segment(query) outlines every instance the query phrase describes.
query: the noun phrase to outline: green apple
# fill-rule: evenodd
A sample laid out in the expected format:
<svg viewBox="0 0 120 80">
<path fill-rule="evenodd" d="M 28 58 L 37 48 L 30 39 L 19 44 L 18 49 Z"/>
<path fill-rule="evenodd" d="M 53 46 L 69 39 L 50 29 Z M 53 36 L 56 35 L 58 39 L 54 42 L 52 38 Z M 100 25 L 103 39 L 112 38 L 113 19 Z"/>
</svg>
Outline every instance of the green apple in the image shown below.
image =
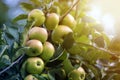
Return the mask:
<svg viewBox="0 0 120 80">
<path fill-rule="evenodd" d="M 53 30 L 59 23 L 59 16 L 55 13 L 50 13 L 48 14 L 47 14 L 46 18 L 45 25 L 48 30 Z"/>
<path fill-rule="evenodd" d="M 68 74 L 68 76 L 69 80 L 85 80 L 85 72 L 83 68 L 81 67 L 77 68 L 79 69 L 75 69 Z"/>
<path fill-rule="evenodd" d="M 30 21 L 34 20 L 35 22 L 34 26 L 41 26 L 45 21 L 45 15 L 42 10 L 38 9 L 33 9 L 28 15 L 28 21 Z"/>
<path fill-rule="evenodd" d="M 45 42 L 43 46 L 43 51 L 41 55 L 40 56 L 43 60 L 47 61 L 54 55 L 55 49 L 53 45 L 49 42 Z"/>
<path fill-rule="evenodd" d="M 58 25 L 53 31 L 51 37 L 53 42 L 57 44 L 61 44 L 63 41 L 65 36 L 72 32 L 73 32 L 72 29 L 67 26 L 63 25 Z"/>
<path fill-rule="evenodd" d="M 23 79 L 26 80 L 39 80 L 37 78 L 32 75 L 28 75 Z"/>
<path fill-rule="evenodd" d="M 32 58 L 28 58 L 26 64 L 26 71 L 31 74 L 40 74 L 44 69 L 44 63 L 42 59 L 38 57 L 30 57 Z"/>
<path fill-rule="evenodd" d="M 60 24 L 63 25 L 67 25 L 68 26 L 73 30 L 76 26 L 76 22 L 74 18 L 71 14 L 67 14 L 63 19 Z"/>
<path fill-rule="evenodd" d="M 48 36 L 47 30 L 44 28 L 38 27 L 34 27 L 30 29 L 28 33 L 29 40 L 30 39 L 35 39 L 41 41 L 43 43 L 47 40 Z"/>
<path fill-rule="evenodd" d="M 27 50 L 26 51 L 26 55 L 31 56 L 37 56 L 41 54 L 43 50 L 43 46 L 41 42 L 38 40 L 29 40 L 28 42 L 27 40 L 26 46 L 30 48 Z"/>
</svg>

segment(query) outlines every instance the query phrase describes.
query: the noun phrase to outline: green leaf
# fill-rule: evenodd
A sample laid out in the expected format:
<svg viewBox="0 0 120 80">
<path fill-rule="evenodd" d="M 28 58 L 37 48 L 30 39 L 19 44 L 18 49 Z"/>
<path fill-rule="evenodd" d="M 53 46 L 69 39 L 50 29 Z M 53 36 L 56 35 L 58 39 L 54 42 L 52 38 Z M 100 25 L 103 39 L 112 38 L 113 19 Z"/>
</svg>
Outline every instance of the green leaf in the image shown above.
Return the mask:
<svg viewBox="0 0 120 80">
<path fill-rule="evenodd" d="M 23 47 L 19 49 L 18 49 L 12 58 L 12 61 L 14 61 L 22 55 L 25 54 L 26 50 L 30 49 L 28 48 L 30 47 Z"/>
<path fill-rule="evenodd" d="M 0 69 L 6 66 L 11 64 L 11 61 L 8 55 L 3 55 L 0 60 Z"/>
<path fill-rule="evenodd" d="M 33 74 L 33 76 L 34 76 L 39 80 L 50 80 L 48 78 L 42 75 L 37 74 Z"/>
<path fill-rule="evenodd" d="M 7 26 L 7 31 L 5 31 L 9 33 L 7 34 L 11 34 L 9 35 L 13 36 L 14 40 L 18 40 L 19 36 L 18 32 L 18 28 L 15 26 L 9 26 L 8 28 Z"/>
<path fill-rule="evenodd" d="M 83 23 L 79 22 L 78 21 L 77 25 L 74 30 L 74 35 L 77 36 L 81 36 L 82 33 L 81 33 L 85 25 L 85 23 L 81 22 Z"/>
<path fill-rule="evenodd" d="M 49 75 L 50 80 L 55 80 L 55 74 L 52 72 L 48 72 L 48 77 Z"/>
<path fill-rule="evenodd" d="M 111 59 L 111 55 L 107 53 L 100 50 L 97 50 L 93 48 L 94 49 L 90 49 L 85 53 L 79 53 L 79 56 L 86 60 L 92 64 L 94 64 L 97 60 L 102 59 L 110 60 Z"/>
<path fill-rule="evenodd" d="M 4 35 L 3 29 L 0 29 L 0 45 L 4 44 L 3 33 Z"/>
<path fill-rule="evenodd" d="M 56 58 L 61 55 L 61 54 L 64 50 L 60 44 L 59 46 L 55 46 L 55 53 L 51 59 L 51 60 Z"/>
<path fill-rule="evenodd" d="M 72 47 L 75 41 L 73 35 L 73 33 L 69 33 L 64 39 L 63 44 L 62 42 L 62 46 L 66 49 L 68 49 Z"/>
<path fill-rule="evenodd" d="M 66 74 L 64 70 L 65 69 L 59 68 L 55 69 L 53 69 L 48 72 L 48 77 L 49 75 L 50 80 L 65 80 L 66 76 Z"/>
<path fill-rule="evenodd" d="M 11 75 L 13 76 L 9 77 L 10 78 L 5 80 L 21 80 L 20 77 L 20 75 L 18 74 L 14 74 L 16 75 Z"/>
<path fill-rule="evenodd" d="M 24 61 L 21 68 L 20 69 L 20 73 L 22 78 L 24 79 L 27 75 L 28 73 L 26 71 L 26 65 L 27 61 Z"/>
<path fill-rule="evenodd" d="M 33 4 L 39 7 L 41 3 L 41 0 L 30 0 Z"/>
<path fill-rule="evenodd" d="M 96 60 L 101 59 L 101 58 L 110 60 L 111 56 L 110 54 L 103 51 L 102 50 L 91 45 L 86 43 L 84 43 L 88 41 L 85 41 L 87 37 L 83 36 L 82 38 L 84 38 L 80 40 L 82 41 L 77 42 L 77 41 L 73 43 L 72 47 L 66 50 L 70 53 L 73 54 L 77 54 L 84 59 L 92 63 L 96 62 Z M 70 40 L 74 38 L 69 38 L 69 41 L 72 41 Z M 70 45 L 72 44 L 68 44 L 68 46 Z M 67 39 L 66 43 L 68 41 Z M 88 40 L 89 43 L 90 40 Z"/>
<path fill-rule="evenodd" d="M 83 63 L 86 66 L 87 70 L 88 70 L 92 72 L 91 74 L 89 74 L 89 75 L 91 75 L 92 78 L 95 78 L 91 80 L 103 80 L 101 79 L 102 77 L 101 71 L 96 66 L 87 63 Z M 86 74 L 88 76 L 88 74 Z M 90 72 L 89 72 L 90 73 Z M 93 74 L 92 74 L 93 73 Z"/>
<path fill-rule="evenodd" d="M 91 40 L 85 35 L 83 35 L 74 39 L 76 40 L 74 41 L 83 43 L 87 44 L 91 44 Z"/>
<path fill-rule="evenodd" d="M 20 42 L 22 46 L 24 46 L 28 35 L 27 35 L 29 30 L 30 30 L 35 23 L 35 21 L 33 20 L 31 21 L 27 21 L 26 25 L 25 26 L 24 31 L 22 33 Z"/>
<path fill-rule="evenodd" d="M 104 76 L 102 80 L 119 80 L 120 78 L 120 74 L 116 73 L 109 73 L 105 76 Z"/>
<path fill-rule="evenodd" d="M 5 43 L 5 44 L 9 45 L 10 48 L 11 46 L 15 40 L 17 40 L 19 36 L 18 33 L 18 28 L 17 28 L 13 26 L 9 26 L 9 27 L 5 25 L 4 26 L 4 32 L 3 39 Z"/>
<path fill-rule="evenodd" d="M 67 74 L 73 70 L 74 70 L 74 68 L 71 62 L 67 57 L 63 62 L 62 65 L 63 63 L 63 69 L 65 70 L 66 74 Z"/>
<path fill-rule="evenodd" d="M 35 8 L 33 5 L 28 3 L 23 2 L 19 5 L 21 5 L 22 9 L 26 11 L 30 11 Z"/>
<path fill-rule="evenodd" d="M 13 23 L 17 23 L 15 22 L 25 19 L 27 19 L 28 15 L 26 14 L 21 14 L 19 15 L 13 19 Z"/>
<path fill-rule="evenodd" d="M 64 51 L 60 54 L 58 54 L 60 55 L 51 60 L 45 65 L 49 67 L 54 67 L 60 65 L 68 56 L 68 54 Z"/>
<path fill-rule="evenodd" d="M 79 20 L 78 16 L 79 18 L 81 11 L 80 7 L 81 9 L 80 3 L 81 5 L 81 1 L 80 0 L 77 6 L 76 6 L 75 19 L 78 20 Z"/>
<path fill-rule="evenodd" d="M 0 45 L 0 59 L 1 57 L 4 53 L 8 47 L 8 45 Z"/>
</svg>

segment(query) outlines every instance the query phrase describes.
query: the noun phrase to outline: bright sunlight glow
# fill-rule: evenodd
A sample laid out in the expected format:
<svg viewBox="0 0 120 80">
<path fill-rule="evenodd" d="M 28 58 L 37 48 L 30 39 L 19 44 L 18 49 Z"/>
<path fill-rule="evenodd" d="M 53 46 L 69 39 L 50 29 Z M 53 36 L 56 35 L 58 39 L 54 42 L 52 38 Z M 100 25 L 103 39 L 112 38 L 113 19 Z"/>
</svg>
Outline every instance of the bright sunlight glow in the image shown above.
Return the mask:
<svg viewBox="0 0 120 80">
<path fill-rule="evenodd" d="M 90 12 L 88 12 L 88 15 L 93 17 L 94 18 L 103 25 L 105 32 L 109 35 L 114 35 L 115 33 L 114 27 L 115 23 L 115 20 L 113 16 L 109 13 L 110 14 L 104 14 L 102 10 L 102 7 L 96 5 L 92 6 L 94 5 L 92 4 Z"/>
<path fill-rule="evenodd" d="M 105 32 L 111 35 L 114 34 L 115 34 L 114 25 L 115 25 L 115 21 L 112 15 L 108 14 L 107 14 L 103 16 L 102 19 L 102 23 L 104 26 Z"/>
</svg>

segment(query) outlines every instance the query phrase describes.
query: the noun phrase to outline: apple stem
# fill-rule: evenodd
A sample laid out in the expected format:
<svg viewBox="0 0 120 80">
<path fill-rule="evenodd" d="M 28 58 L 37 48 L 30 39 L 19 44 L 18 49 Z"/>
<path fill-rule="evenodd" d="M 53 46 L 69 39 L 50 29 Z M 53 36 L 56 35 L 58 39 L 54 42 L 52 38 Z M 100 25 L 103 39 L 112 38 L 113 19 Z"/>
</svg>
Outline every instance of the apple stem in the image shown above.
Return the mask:
<svg viewBox="0 0 120 80">
<path fill-rule="evenodd" d="M 60 22 L 61 24 L 61 22 L 68 13 L 70 13 L 71 10 L 78 4 L 80 0 L 78 0 L 65 12 L 67 13 L 65 13 L 61 16 L 59 24 Z"/>
</svg>

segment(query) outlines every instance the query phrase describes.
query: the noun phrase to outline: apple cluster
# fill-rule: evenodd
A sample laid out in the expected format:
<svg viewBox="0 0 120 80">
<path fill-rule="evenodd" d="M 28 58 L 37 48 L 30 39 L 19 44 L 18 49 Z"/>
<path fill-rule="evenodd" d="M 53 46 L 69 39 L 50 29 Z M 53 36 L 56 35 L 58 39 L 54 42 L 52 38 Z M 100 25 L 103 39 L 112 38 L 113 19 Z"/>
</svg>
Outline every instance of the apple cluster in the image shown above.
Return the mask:
<svg viewBox="0 0 120 80">
<path fill-rule="evenodd" d="M 60 22 L 61 17 L 56 13 L 49 13 L 45 14 L 42 10 L 38 9 L 33 9 L 28 15 L 28 21 L 34 21 L 34 25 L 30 29 L 27 34 L 28 38 L 25 44 L 26 47 L 28 47 L 28 50 L 26 50 L 26 54 L 28 57 L 28 59 L 26 61 L 26 70 L 28 74 L 29 72 L 29 75 L 25 77 L 25 79 L 23 80 L 38 80 L 33 76 L 30 74 L 42 74 L 43 70 L 44 72 L 45 67 L 45 63 L 49 61 L 53 56 L 55 52 L 55 49 L 54 44 L 57 45 L 62 44 L 64 40 L 64 37 L 70 33 L 72 33 L 74 29 L 76 26 L 76 22 L 74 18 L 71 14 L 67 14 Z M 68 76 L 72 77 L 74 76 L 70 75 Z M 71 72 L 74 73 L 74 72 L 75 71 Z"/>
</svg>

